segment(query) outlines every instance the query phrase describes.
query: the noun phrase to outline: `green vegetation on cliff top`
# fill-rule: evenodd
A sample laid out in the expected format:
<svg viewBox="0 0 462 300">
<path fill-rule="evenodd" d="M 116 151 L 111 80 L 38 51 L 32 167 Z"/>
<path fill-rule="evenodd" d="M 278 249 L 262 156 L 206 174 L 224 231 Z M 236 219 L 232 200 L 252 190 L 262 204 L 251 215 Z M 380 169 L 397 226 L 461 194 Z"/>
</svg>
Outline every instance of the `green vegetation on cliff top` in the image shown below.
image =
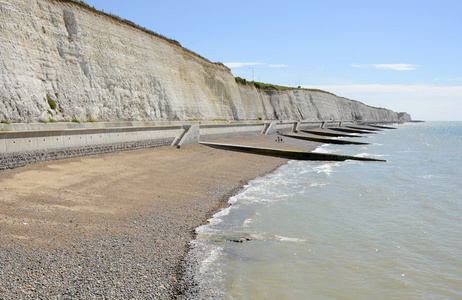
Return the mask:
<svg viewBox="0 0 462 300">
<path fill-rule="evenodd" d="M 302 87 L 297 88 L 282 86 L 277 85 L 258 82 L 252 81 L 248 81 L 245 79 L 239 77 L 235 77 L 235 81 L 240 84 L 245 85 L 254 85 L 257 89 L 268 90 L 272 90 L 270 89 L 283 91 L 286 90 L 304 90 L 314 92 L 319 92 L 329 94 L 335 96 L 337 96 L 335 94 L 322 90 L 317 89 L 313 89 L 301 88 Z"/>
</svg>

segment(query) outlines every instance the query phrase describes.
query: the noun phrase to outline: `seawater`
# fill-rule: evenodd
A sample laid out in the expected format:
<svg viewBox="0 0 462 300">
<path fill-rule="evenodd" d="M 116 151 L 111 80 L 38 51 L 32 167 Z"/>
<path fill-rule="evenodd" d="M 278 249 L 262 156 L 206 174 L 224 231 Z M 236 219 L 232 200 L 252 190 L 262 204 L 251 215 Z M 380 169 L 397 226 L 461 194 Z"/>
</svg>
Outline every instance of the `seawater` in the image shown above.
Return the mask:
<svg viewBox="0 0 462 300">
<path fill-rule="evenodd" d="M 364 146 L 322 146 L 318 151 L 386 159 L 388 162 L 319 162 L 291 161 L 271 174 L 252 181 L 237 195 L 229 199 L 231 206 L 214 215 L 207 225 L 197 228 L 198 237 L 192 244 L 192 253 L 201 261 L 194 275 L 201 288 L 200 298 L 235 299 L 462 299 L 462 122 L 427 122 L 398 125 L 396 130 L 386 130 L 357 140 L 372 143 Z"/>
</svg>

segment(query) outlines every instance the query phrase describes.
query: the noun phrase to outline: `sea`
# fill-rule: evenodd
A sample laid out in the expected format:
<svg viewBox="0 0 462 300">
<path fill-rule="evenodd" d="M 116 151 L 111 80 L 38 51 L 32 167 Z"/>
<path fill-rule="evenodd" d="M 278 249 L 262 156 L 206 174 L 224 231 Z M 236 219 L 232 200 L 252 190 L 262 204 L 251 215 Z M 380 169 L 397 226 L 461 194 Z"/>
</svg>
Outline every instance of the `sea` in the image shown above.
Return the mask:
<svg viewBox="0 0 462 300">
<path fill-rule="evenodd" d="M 383 159 L 387 162 L 368 162 L 356 161 L 334 162 L 290 161 L 272 173 L 252 181 L 228 201 L 230 206 L 214 215 L 207 224 L 196 229 L 197 239 L 191 243 L 191 253 L 200 263 L 191 271 L 198 285 L 196 299 L 462 299 L 462 122 L 426 122 L 394 125 L 395 129 L 388 129 L 353 140 L 370 143 L 369 145 L 323 145 L 315 151 Z"/>
</svg>

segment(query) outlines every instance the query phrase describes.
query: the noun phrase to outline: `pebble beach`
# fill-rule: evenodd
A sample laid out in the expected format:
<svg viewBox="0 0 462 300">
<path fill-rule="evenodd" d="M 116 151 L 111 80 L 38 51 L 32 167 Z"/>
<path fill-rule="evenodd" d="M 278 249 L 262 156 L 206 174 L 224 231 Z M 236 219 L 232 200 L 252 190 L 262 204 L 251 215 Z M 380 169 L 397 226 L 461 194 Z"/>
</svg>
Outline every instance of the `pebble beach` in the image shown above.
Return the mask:
<svg viewBox="0 0 462 300">
<path fill-rule="evenodd" d="M 195 236 L 194 229 L 207 222 L 211 215 L 227 205 L 228 199 L 250 180 L 268 173 L 287 162 L 285 159 L 219 150 L 196 144 L 180 148 L 163 147 L 48 162 L 0 172 L 0 299 L 166 299 L 179 298 L 194 282 L 183 279 L 184 261 L 189 243 Z"/>
</svg>

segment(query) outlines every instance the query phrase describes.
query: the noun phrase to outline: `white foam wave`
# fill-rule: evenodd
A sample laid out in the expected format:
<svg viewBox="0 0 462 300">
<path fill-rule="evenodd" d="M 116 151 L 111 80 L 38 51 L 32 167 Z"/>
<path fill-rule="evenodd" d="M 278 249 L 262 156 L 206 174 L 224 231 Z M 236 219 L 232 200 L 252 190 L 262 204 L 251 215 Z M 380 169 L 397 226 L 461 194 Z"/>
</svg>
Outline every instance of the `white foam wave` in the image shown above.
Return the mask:
<svg viewBox="0 0 462 300">
<path fill-rule="evenodd" d="M 291 237 L 287 237 L 283 236 L 275 235 L 275 238 L 281 241 L 286 242 L 303 243 L 307 242 L 309 240 L 307 239 L 297 238 Z"/>
<path fill-rule="evenodd" d="M 244 221 L 243 226 L 244 227 L 249 227 L 253 222 L 254 224 L 254 219 L 252 218 L 248 218 Z"/>
<path fill-rule="evenodd" d="M 211 231 L 209 224 L 205 224 L 207 225 L 202 225 L 196 228 L 195 230 L 198 235 L 207 233 Z"/>
<path fill-rule="evenodd" d="M 221 256 L 223 249 L 224 248 L 219 247 L 215 247 L 213 248 L 212 248 L 207 257 L 203 260 L 202 261 L 199 270 L 200 273 L 203 274 L 207 273 L 210 268 L 211 264 L 212 266 L 216 260 Z"/>
<path fill-rule="evenodd" d="M 308 239 L 303 238 L 289 237 L 273 234 L 267 234 L 263 233 L 261 234 L 253 234 L 251 235 L 253 239 L 256 239 L 266 241 L 288 242 L 295 243 L 305 243 L 309 241 Z"/>
<path fill-rule="evenodd" d="M 339 163 L 327 163 L 319 166 L 314 167 L 313 169 L 319 174 L 319 173 L 323 173 L 327 175 L 327 176 L 331 176 L 334 171 L 334 167 L 339 166 Z"/>
<path fill-rule="evenodd" d="M 434 177 L 434 175 L 423 175 L 418 177 L 425 179 L 430 179 Z"/>
<path fill-rule="evenodd" d="M 255 198 L 248 202 L 257 203 L 262 203 L 262 204 L 275 202 L 281 200 L 278 198 L 285 199 L 289 196 L 287 195 L 278 195 L 274 197 L 276 198 L 275 199 L 261 198 Z M 249 200 L 248 198 L 247 200 Z"/>
<path fill-rule="evenodd" d="M 230 204 L 231 204 L 235 203 L 238 199 L 236 196 L 234 196 L 232 197 L 228 200 L 229 205 Z"/>
<path fill-rule="evenodd" d="M 319 147 L 312 151 L 314 153 L 332 153 L 336 151 L 329 149 L 326 148 L 330 146 L 329 144 L 323 144 L 323 145 Z"/>
<path fill-rule="evenodd" d="M 234 207 L 230 206 L 226 208 L 225 208 L 218 212 L 213 215 L 212 218 L 208 219 L 208 224 L 202 225 L 196 228 L 195 230 L 197 234 L 204 234 L 209 233 L 213 231 L 213 227 L 223 222 L 223 217 L 229 214 L 231 210 Z"/>
<path fill-rule="evenodd" d="M 322 186 L 326 186 L 326 184 L 324 183 L 312 183 L 308 184 L 308 186 L 313 187 Z"/>
<path fill-rule="evenodd" d="M 379 154 L 375 154 L 365 153 L 361 153 L 354 156 L 359 157 L 384 157 L 389 155 Z"/>
</svg>

